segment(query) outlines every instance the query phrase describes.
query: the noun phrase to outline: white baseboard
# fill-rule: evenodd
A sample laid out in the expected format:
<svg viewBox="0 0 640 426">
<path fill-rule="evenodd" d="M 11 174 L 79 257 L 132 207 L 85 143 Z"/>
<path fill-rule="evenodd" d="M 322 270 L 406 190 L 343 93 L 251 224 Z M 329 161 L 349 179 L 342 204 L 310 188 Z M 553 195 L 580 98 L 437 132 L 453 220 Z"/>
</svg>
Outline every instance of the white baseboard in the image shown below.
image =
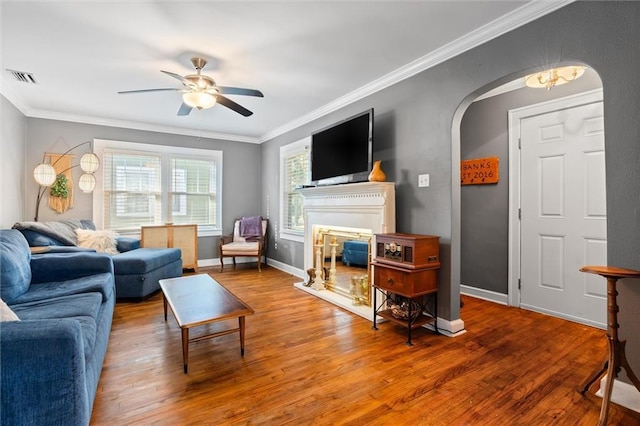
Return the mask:
<svg viewBox="0 0 640 426">
<path fill-rule="evenodd" d="M 508 295 L 506 294 L 499 293 L 488 290 L 472 287 L 465 285 L 460 285 L 460 290 L 462 294 L 504 305 L 508 305 Z"/>
<path fill-rule="evenodd" d="M 611 401 L 617 404 L 625 407 L 636 412 L 640 412 L 640 392 L 631 384 L 615 379 L 612 392 Z M 601 398 L 603 397 L 602 391 L 605 387 L 607 375 L 604 375 L 600 381 L 600 388 L 595 395 Z"/>
<path fill-rule="evenodd" d="M 207 267 L 220 266 L 220 258 L 213 258 L 209 259 L 198 259 L 198 267 Z M 236 264 L 245 263 L 257 262 L 257 257 L 236 257 Z M 228 259 L 224 266 L 232 266 L 232 262 Z"/>
<path fill-rule="evenodd" d="M 464 327 L 464 321 L 460 319 L 452 321 L 446 320 L 442 318 L 438 318 L 437 320 L 439 332 L 445 336 L 454 337 L 464 334 L 466 331 Z M 270 266 L 305 280 L 307 277 L 306 272 L 300 269 L 276 260 L 268 258 L 266 263 Z M 198 267 L 215 266 L 219 266 L 220 264 L 219 258 L 213 259 L 198 260 Z M 255 258 L 237 258 L 237 263 L 255 262 Z M 425 327 L 433 329 L 428 323 Z M 351 310 L 349 306 L 347 310 Z M 306 287 L 301 290 L 306 290 Z M 303 286 L 296 286 L 299 288 Z"/>
<path fill-rule="evenodd" d="M 295 276 L 304 280 L 308 277 L 303 270 L 273 259 L 269 258 L 268 257 L 267 262 L 268 265 L 277 269 Z"/>
<path fill-rule="evenodd" d="M 216 259 L 199 259 L 198 262 L 198 266 L 199 268 L 204 267 L 209 267 L 218 266 L 220 265 L 219 258 L 214 258 Z"/>
<path fill-rule="evenodd" d="M 461 319 L 451 321 L 439 317 L 437 318 L 438 332 L 441 334 L 448 337 L 456 337 L 466 333 L 466 329 L 464 327 L 464 321 Z M 434 329 L 433 325 L 429 323 L 422 327 L 432 330 Z"/>
</svg>

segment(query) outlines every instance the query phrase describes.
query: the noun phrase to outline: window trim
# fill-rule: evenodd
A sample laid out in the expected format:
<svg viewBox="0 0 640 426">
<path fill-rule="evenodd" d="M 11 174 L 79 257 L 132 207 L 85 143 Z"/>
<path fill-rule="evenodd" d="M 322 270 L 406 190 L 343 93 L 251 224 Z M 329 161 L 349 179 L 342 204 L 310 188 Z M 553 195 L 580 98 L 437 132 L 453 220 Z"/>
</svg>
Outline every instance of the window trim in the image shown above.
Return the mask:
<svg viewBox="0 0 640 426">
<path fill-rule="evenodd" d="M 304 242 L 304 231 L 296 231 L 286 228 L 287 219 L 284 214 L 286 200 L 284 196 L 286 176 L 286 158 L 305 152 L 310 156 L 311 135 L 300 140 L 280 147 L 280 165 L 279 163 L 280 173 L 279 195 L 280 201 L 279 203 L 280 207 L 280 223 L 279 230 L 280 238 L 287 240 L 299 242 Z M 308 176 L 310 179 L 310 170 Z"/>
<path fill-rule="evenodd" d="M 222 236 L 222 192 L 223 184 L 222 180 L 223 154 L 222 150 L 213 150 L 141 143 L 101 139 L 93 139 L 93 151 L 104 164 L 104 149 L 116 149 L 149 154 L 160 154 L 162 167 L 168 167 L 168 157 L 191 157 L 206 158 L 216 162 L 216 180 L 217 184 L 216 193 L 216 226 L 206 227 L 198 226 L 198 237 L 217 236 Z M 104 229 L 104 195 L 103 174 L 100 168 L 95 175 L 96 181 L 96 187 L 93 193 L 93 222 L 100 227 Z M 168 198 L 169 184 L 169 178 L 168 173 L 163 173 L 161 185 L 161 197 L 164 202 Z M 140 231 L 125 235 L 140 237 Z"/>
</svg>

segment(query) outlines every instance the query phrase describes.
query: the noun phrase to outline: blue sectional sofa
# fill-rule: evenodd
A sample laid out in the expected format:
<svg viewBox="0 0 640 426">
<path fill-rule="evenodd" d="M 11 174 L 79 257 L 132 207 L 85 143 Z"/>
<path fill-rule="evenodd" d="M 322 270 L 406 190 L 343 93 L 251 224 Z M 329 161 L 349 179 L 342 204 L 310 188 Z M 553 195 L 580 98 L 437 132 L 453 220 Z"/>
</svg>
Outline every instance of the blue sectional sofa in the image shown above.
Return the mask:
<svg viewBox="0 0 640 426">
<path fill-rule="evenodd" d="M 0 230 L 0 297 L 20 320 L 0 322 L 0 371 L 1 375 L 0 410 L 0 425 L 88 425 L 109 338 L 115 303 L 115 288 L 113 262 L 109 255 L 85 252 L 32 255 L 25 237 L 18 230 Z"/>
<path fill-rule="evenodd" d="M 118 301 L 138 301 L 146 299 L 160 289 L 159 284 L 160 279 L 180 277 L 182 273 L 182 257 L 181 250 L 177 248 L 140 248 L 140 240 L 133 238 L 117 237 L 117 248 L 118 254 L 113 255 L 116 289 L 116 296 Z M 96 230 L 95 224 L 90 220 L 69 219 L 60 221 L 44 222 L 18 222 L 13 227 L 23 233 L 30 246 L 44 248 L 48 254 L 64 252 L 95 250 L 78 247 L 75 233 L 75 229 Z"/>
</svg>

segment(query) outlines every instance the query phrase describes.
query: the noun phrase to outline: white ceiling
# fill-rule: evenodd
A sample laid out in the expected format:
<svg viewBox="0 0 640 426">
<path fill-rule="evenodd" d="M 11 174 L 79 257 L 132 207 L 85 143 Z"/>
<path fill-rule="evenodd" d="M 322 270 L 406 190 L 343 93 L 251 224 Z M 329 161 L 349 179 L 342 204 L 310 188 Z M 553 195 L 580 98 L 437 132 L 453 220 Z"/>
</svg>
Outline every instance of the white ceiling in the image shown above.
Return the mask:
<svg viewBox="0 0 640 426">
<path fill-rule="evenodd" d="M 189 2 L 148 0 L 139 2 L 86 0 L 82 1 L 2 1 L 0 12 L 2 37 L 1 92 L 27 116 L 205 136 L 252 142 L 260 142 L 405 78 L 569 3 L 574 0 L 458 1 L 210 1 Z M 160 72 L 164 70 L 183 75 L 193 73 L 190 61 L 191 56 L 201 56 L 210 61 L 202 72 L 214 78 L 219 85 L 254 88 L 263 91 L 265 98 L 228 96 L 255 113 L 246 118 L 220 105 L 181 117 L 175 115 L 181 103 L 180 93 L 167 92 L 121 95 L 117 91 L 181 86 L 178 81 Z M 33 73 L 38 83 L 33 85 L 17 81 L 6 69 Z"/>
</svg>

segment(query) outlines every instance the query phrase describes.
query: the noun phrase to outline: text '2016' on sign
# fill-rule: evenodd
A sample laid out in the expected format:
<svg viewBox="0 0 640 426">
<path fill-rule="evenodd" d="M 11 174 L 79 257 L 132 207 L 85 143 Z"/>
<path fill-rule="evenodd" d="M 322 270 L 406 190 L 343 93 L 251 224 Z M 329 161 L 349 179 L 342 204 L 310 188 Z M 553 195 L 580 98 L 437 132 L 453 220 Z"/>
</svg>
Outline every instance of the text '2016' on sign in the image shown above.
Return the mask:
<svg viewBox="0 0 640 426">
<path fill-rule="evenodd" d="M 483 158 L 466 160 L 461 161 L 461 185 L 486 184 L 497 183 L 499 180 L 499 157 L 487 157 Z"/>
</svg>

